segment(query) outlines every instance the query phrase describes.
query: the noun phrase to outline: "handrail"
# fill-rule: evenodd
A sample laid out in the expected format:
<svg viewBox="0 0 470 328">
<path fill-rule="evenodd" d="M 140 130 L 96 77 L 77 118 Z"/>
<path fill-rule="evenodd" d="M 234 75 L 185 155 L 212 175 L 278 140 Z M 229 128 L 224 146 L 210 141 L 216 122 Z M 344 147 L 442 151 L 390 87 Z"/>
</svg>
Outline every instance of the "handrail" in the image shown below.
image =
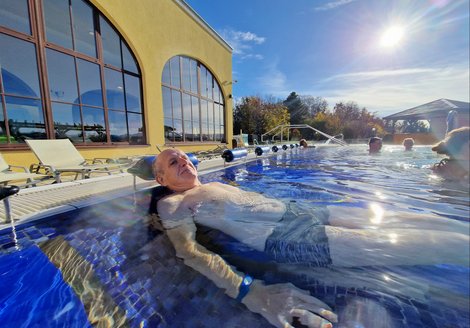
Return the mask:
<svg viewBox="0 0 470 328">
<path fill-rule="evenodd" d="M 289 129 L 294 128 L 307 128 L 311 129 L 327 138 L 331 141 L 335 142 L 343 146 L 347 146 L 348 144 L 342 140 L 336 138 L 315 128 L 314 128 L 307 124 L 282 124 L 284 125 L 280 125 L 261 135 L 261 141 L 264 142 L 264 136 L 273 132 L 277 130 L 278 129 L 280 129 L 280 131 L 274 134 L 273 138 L 278 135 L 281 134 L 281 143 L 283 140 L 282 133 L 285 127 Z"/>
</svg>

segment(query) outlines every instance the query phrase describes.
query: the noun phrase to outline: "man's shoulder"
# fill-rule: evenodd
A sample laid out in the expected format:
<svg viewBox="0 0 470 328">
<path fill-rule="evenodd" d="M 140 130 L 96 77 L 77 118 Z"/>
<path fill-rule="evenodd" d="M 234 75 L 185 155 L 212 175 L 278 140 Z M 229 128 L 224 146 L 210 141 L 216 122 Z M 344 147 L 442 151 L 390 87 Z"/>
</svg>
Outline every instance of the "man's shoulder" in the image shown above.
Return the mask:
<svg viewBox="0 0 470 328">
<path fill-rule="evenodd" d="M 180 203 L 183 199 L 184 198 L 183 194 L 179 193 L 175 193 L 173 194 L 167 195 L 161 198 L 158 203 L 159 209 L 161 205 L 162 206 L 171 206 L 172 204 L 176 204 Z"/>
</svg>

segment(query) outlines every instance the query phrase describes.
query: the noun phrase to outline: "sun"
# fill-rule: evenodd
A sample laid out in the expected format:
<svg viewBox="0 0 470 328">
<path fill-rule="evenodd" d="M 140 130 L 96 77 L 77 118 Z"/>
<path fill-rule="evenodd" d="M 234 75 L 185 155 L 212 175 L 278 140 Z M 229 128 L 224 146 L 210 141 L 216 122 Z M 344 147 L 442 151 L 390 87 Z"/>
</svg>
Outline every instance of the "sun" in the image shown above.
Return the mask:
<svg viewBox="0 0 470 328">
<path fill-rule="evenodd" d="M 391 26 L 384 31 L 381 38 L 380 43 L 381 46 L 387 48 L 393 48 L 399 45 L 403 38 L 405 32 L 403 27 L 399 26 Z"/>
</svg>

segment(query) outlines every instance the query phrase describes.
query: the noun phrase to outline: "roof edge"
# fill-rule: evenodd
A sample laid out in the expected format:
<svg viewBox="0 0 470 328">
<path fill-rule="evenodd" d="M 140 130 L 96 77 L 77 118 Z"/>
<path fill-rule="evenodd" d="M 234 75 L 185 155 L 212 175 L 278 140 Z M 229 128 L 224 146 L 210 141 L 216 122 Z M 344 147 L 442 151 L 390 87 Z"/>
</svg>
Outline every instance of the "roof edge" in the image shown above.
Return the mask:
<svg viewBox="0 0 470 328">
<path fill-rule="evenodd" d="M 233 48 L 214 30 L 202 17 L 183 0 L 172 0 L 185 12 L 197 23 L 207 32 L 212 36 L 225 48 L 232 53 L 233 52 Z"/>
<path fill-rule="evenodd" d="M 416 115 L 422 115 L 420 114 L 407 114 L 405 113 L 409 111 L 415 109 L 419 107 L 428 105 L 436 102 L 441 101 L 447 105 L 452 109 L 459 110 L 463 109 L 454 103 L 455 102 L 467 104 L 470 104 L 466 102 L 462 101 L 453 100 L 444 98 L 440 98 L 433 101 L 427 102 L 427 103 L 412 107 L 390 115 L 383 117 L 383 119 L 400 119 L 400 117 L 404 117 Z M 432 111 L 432 112 L 441 111 L 439 110 L 441 109 L 437 110 Z"/>
</svg>

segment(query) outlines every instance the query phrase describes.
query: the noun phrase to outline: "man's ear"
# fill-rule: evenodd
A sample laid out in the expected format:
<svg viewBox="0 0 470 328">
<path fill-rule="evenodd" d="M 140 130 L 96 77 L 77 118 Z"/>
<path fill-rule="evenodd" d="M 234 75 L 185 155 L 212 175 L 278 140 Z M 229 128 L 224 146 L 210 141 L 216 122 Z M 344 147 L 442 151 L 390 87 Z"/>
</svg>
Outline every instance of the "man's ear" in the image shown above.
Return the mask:
<svg viewBox="0 0 470 328">
<path fill-rule="evenodd" d="M 162 176 L 158 176 L 157 175 L 156 180 L 160 185 L 165 186 L 163 177 Z"/>
</svg>

